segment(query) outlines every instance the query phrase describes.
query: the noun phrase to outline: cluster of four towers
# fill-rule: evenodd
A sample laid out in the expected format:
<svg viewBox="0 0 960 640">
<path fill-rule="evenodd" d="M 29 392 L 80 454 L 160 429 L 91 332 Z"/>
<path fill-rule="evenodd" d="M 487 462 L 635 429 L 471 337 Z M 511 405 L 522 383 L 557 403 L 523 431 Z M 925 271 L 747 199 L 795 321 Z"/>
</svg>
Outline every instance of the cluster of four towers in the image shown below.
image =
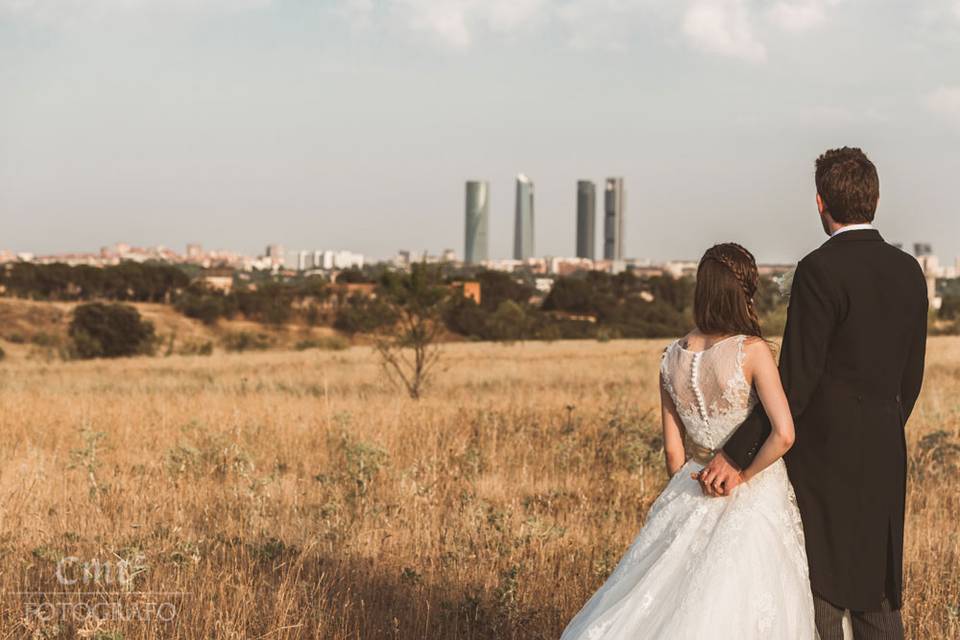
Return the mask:
<svg viewBox="0 0 960 640">
<path fill-rule="evenodd" d="M 487 181 L 467 181 L 466 186 L 465 231 L 465 263 L 474 264 L 488 260 L 488 235 L 490 187 Z M 603 260 L 619 260 L 624 258 L 624 178 L 615 177 L 606 179 L 604 202 Z M 525 174 L 519 174 L 516 180 L 515 229 L 513 259 L 522 260 L 534 257 L 534 184 Z M 596 189 L 593 181 L 583 180 L 577 182 L 576 231 L 576 256 L 582 258 L 595 259 L 596 237 Z"/>
</svg>

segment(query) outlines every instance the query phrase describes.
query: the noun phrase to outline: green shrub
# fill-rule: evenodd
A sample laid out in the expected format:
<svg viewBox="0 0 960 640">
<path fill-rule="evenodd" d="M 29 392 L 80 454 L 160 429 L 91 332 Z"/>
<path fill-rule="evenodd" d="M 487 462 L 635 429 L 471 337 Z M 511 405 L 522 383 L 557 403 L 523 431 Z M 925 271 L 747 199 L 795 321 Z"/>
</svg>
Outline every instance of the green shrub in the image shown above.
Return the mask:
<svg viewBox="0 0 960 640">
<path fill-rule="evenodd" d="M 348 349 L 351 343 L 344 337 L 337 335 L 325 336 L 318 338 L 309 338 L 298 341 L 295 345 L 295 349 L 299 351 L 314 349 L 338 351 Z"/>
<path fill-rule="evenodd" d="M 396 311 L 381 299 L 368 297 L 360 294 L 354 294 L 347 299 L 346 303 L 338 308 L 334 322 L 334 328 L 351 335 L 359 333 L 370 333 L 393 324 L 397 321 Z"/>
<path fill-rule="evenodd" d="M 176 301 L 175 308 L 181 313 L 190 318 L 196 319 L 209 326 L 215 325 L 220 318 L 232 315 L 232 310 L 223 295 L 205 292 L 198 293 L 194 292 L 187 292 Z"/>
<path fill-rule="evenodd" d="M 183 344 L 178 353 L 181 355 L 191 355 L 208 356 L 212 355 L 214 348 L 213 342 L 208 340 L 209 341 L 189 341 Z"/>
<path fill-rule="evenodd" d="M 87 303 L 75 308 L 69 330 L 72 343 L 71 356 L 82 359 L 123 357 L 146 354 L 152 354 L 155 344 L 155 332 L 152 323 L 142 319 L 138 311 L 133 307 L 121 304 Z"/>
<path fill-rule="evenodd" d="M 60 346 L 61 341 L 59 336 L 46 333 L 47 332 L 40 332 L 35 334 L 30 338 L 30 342 L 35 345 L 41 347 L 49 347 L 51 348 Z"/>
<path fill-rule="evenodd" d="M 781 306 L 774 309 L 761 317 L 761 326 L 764 336 L 770 337 L 773 336 L 782 336 L 785 328 L 787 312 L 786 306 Z"/>
<path fill-rule="evenodd" d="M 226 334 L 223 339 L 223 346 L 225 350 L 232 352 L 241 352 L 253 350 L 265 350 L 270 348 L 273 342 L 269 335 L 260 333 L 256 334 L 251 332 L 244 331 Z"/>
</svg>

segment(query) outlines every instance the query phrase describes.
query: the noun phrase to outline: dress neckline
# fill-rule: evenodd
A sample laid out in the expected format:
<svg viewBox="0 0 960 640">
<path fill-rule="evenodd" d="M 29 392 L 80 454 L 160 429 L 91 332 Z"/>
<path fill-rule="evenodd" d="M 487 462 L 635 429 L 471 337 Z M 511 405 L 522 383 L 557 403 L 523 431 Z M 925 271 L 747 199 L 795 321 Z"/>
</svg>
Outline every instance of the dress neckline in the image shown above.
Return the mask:
<svg viewBox="0 0 960 640">
<path fill-rule="evenodd" d="M 727 342 L 735 338 L 741 337 L 742 334 L 734 334 L 720 340 L 701 350 L 693 350 L 689 349 L 683 345 L 686 339 L 687 338 L 682 338 L 677 341 L 677 346 L 683 351 L 692 354 L 703 354 L 722 344 Z"/>
</svg>

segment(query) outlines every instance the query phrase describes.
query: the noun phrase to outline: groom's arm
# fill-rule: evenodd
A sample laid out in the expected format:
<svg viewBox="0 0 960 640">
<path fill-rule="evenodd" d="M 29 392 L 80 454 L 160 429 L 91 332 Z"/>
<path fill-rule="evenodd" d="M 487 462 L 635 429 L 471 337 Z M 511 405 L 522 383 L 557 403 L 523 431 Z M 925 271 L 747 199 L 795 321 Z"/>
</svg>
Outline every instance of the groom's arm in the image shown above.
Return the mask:
<svg viewBox="0 0 960 640">
<path fill-rule="evenodd" d="M 768 418 L 761 404 L 757 403 L 755 408 L 748 417 L 729 438 L 722 448 L 723 453 L 742 471 L 748 467 L 771 431 L 771 426 Z"/>
<path fill-rule="evenodd" d="M 900 388 L 900 399 L 903 421 L 905 425 L 911 414 L 919 395 L 923 380 L 929 303 L 926 294 L 926 284 L 925 279 L 922 283 L 924 293 L 922 307 L 918 306 L 918 311 L 915 323 L 913 342 L 902 377 Z M 920 279 L 924 278 L 920 273 Z"/>
<path fill-rule="evenodd" d="M 833 285 L 827 273 L 807 257 L 798 264 L 793 281 L 779 366 L 782 382 L 795 420 L 803 413 L 820 384 L 826 364 L 829 349 L 839 313 L 837 298 L 833 293 Z M 729 439 L 723 448 L 723 453 L 742 469 L 748 467 L 770 431 L 769 421 L 760 405 L 754 411 Z"/>
</svg>

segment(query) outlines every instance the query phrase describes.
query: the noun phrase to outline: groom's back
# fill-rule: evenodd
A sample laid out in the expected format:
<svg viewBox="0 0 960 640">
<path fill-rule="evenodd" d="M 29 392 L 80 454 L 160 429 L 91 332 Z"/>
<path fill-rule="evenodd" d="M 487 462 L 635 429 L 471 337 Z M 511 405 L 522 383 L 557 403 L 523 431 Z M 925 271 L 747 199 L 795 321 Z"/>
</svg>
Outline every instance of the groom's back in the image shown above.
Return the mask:
<svg viewBox="0 0 960 640">
<path fill-rule="evenodd" d="M 834 285 L 829 288 L 837 319 L 825 369 L 826 376 L 845 381 L 866 392 L 892 397 L 898 396 L 907 361 L 918 338 L 918 324 L 922 326 L 928 307 L 925 279 L 916 258 L 884 242 L 877 231 L 863 230 L 840 233 L 805 259 L 828 274 Z"/>
</svg>

